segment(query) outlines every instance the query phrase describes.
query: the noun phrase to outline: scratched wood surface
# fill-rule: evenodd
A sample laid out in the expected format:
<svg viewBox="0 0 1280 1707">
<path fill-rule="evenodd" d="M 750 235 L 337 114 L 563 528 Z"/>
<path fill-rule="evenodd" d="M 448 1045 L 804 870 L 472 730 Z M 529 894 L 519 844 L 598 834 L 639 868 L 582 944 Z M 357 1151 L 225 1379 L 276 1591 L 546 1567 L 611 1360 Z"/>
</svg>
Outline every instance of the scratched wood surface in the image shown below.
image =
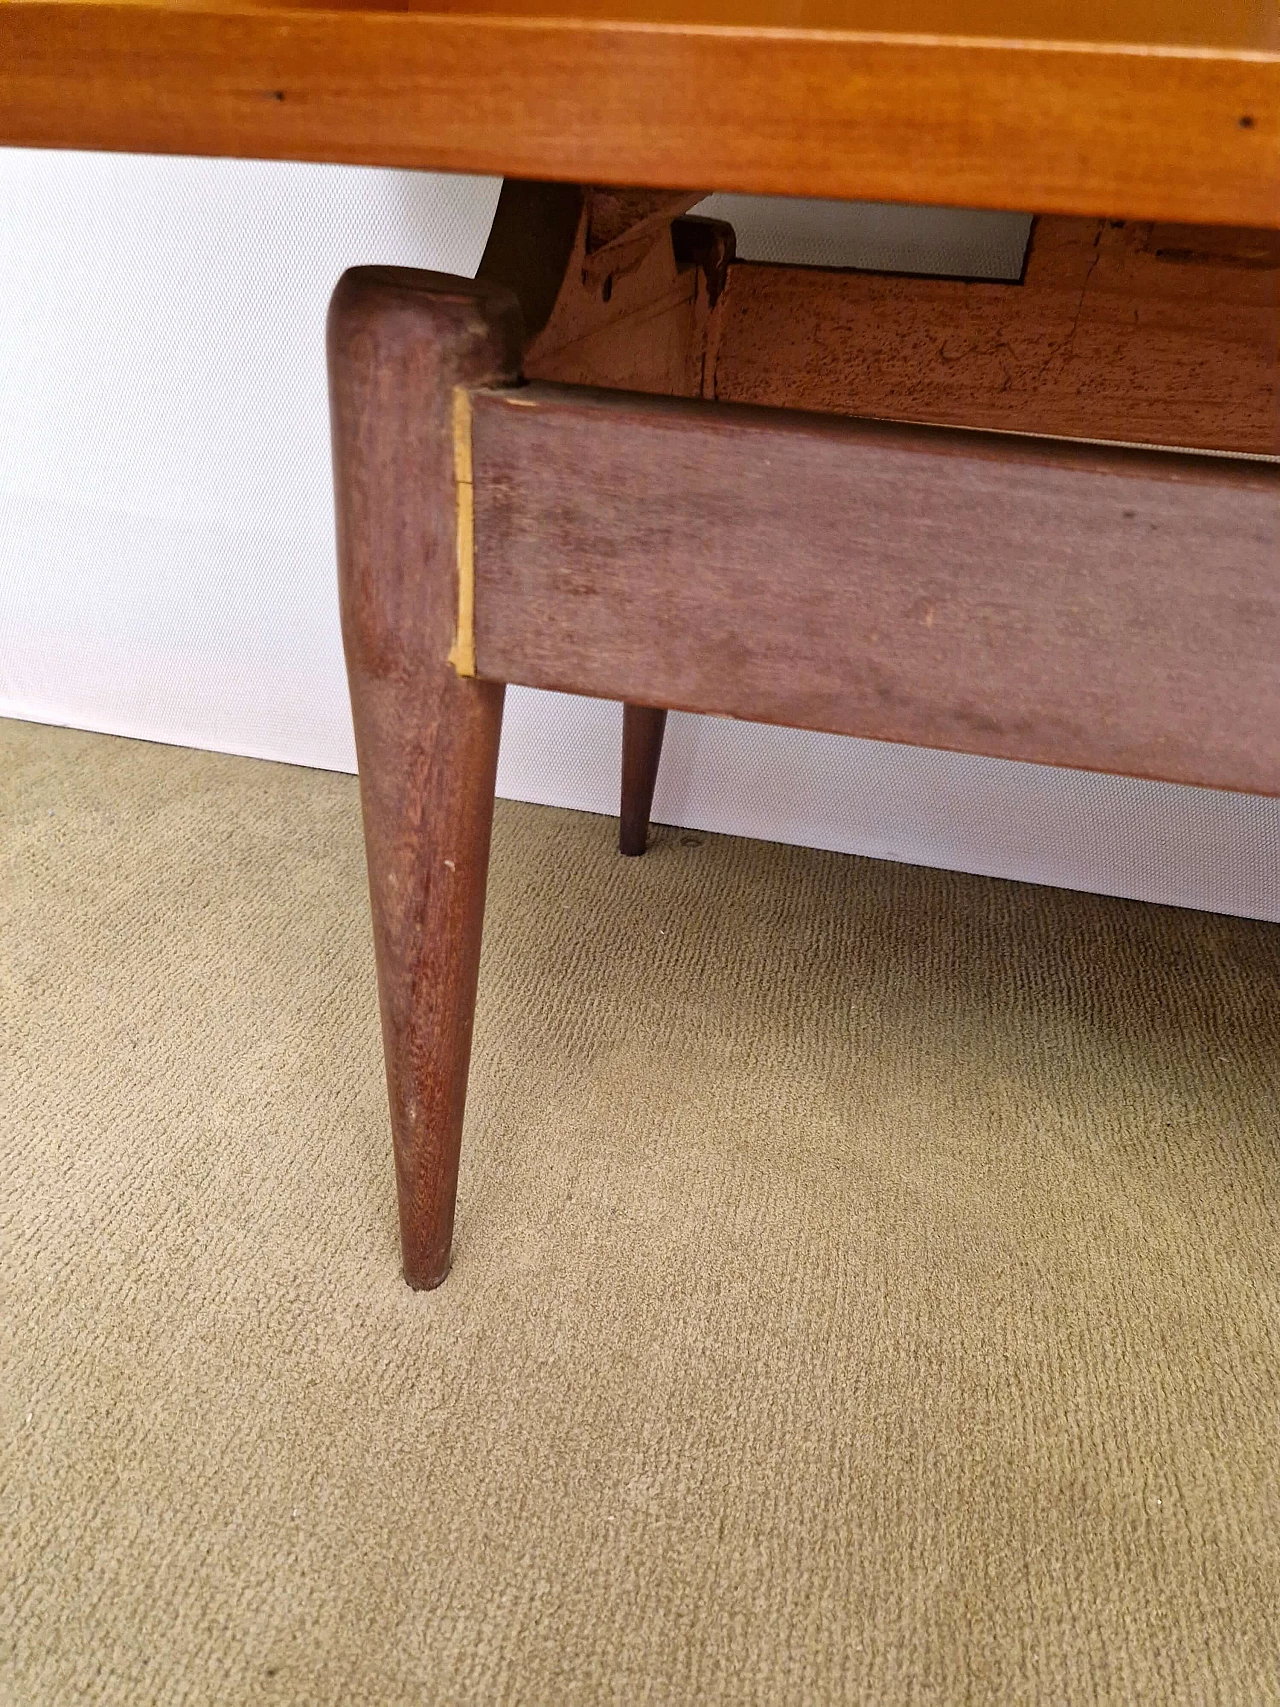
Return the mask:
<svg viewBox="0 0 1280 1707">
<path fill-rule="evenodd" d="M 731 401 L 982 428 L 1280 455 L 1280 232 L 1045 217 L 1035 222 L 1021 283 L 994 283 L 735 263 L 730 269 L 709 337 L 713 350 L 707 395 Z"/>
<path fill-rule="evenodd" d="M 1067 445 L 536 385 L 474 397 L 476 651 L 481 675 L 539 686 L 885 739 L 1265 793 L 1280 792 L 1280 469 L 1268 464 Z"/>
<path fill-rule="evenodd" d="M 696 195 L 507 183 L 483 269 L 528 294 L 531 253 L 554 255 L 527 316 L 536 329 L 522 364 L 529 378 L 869 417 L 1268 455 L 1280 454 L 1280 231 L 1046 217 L 1035 220 L 1021 281 L 1002 283 L 735 261 L 731 227 L 684 215 Z M 558 229 L 549 234 L 544 205 L 550 195 L 560 210 Z"/>
<path fill-rule="evenodd" d="M 478 968 L 503 694 L 502 686 L 461 677 L 447 658 L 456 637 L 458 605 L 454 399 L 458 386 L 514 378 L 523 337 L 516 300 L 503 286 L 396 268 L 360 268 L 346 273 L 333 294 L 328 329 L 341 618 L 357 748 L 405 1277 L 416 1288 L 434 1287 L 448 1270 Z"/>
<path fill-rule="evenodd" d="M 682 211 L 698 199 L 696 194 L 647 198 L 650 211 L 630 196 L 632 224 L 621 224 L 609 193 L 594 188 L 583 198 L 583 212 L 552 312 L 524 352 L 523 371 L 530 378 L 675 396 L 702 396 L 710 380 L 708 369 L 719 302 L 733 250 L 733 230 L 722 222 L 680 218 Z"/>
<path fill-rule="evenodd" d="M 418 6 L 278 5 L 235 0 L 0 0 L 0 142 L 43 146 L 357 162 L 613 184 L 827 196 L 1263 226 L 1280 226 L 1280 17 L 1272 0 L 1115 0 L 1030 0 L 863 0 L 854 14 L 839 0 L 515 0 Z"/>
<path fill-rule="evenodd" d="M 530 377 L 673 396 L 702 397 L 711 383 L 709 362 L 734 241 L 731 227 L 721 222 L 680 217 L 699 198 L 696 193 L 585 186 L 576 197 L 577 224 L 570 234 L 567 217 L 570 207 L 560 188 L 506 181 L 481 272 L 510 280 L 525 303 L 531 297 L 528 282 L 560 269 L 560 282 L 544 312 L 547 293 L 540 287 L 526 317 L 535 331 L 524 353 L 523 372 Z M 665 711 L 625 704 L 623 715 L 619 848 L 632 858 L 644 853 L 665 728 Z"/>
</svg>

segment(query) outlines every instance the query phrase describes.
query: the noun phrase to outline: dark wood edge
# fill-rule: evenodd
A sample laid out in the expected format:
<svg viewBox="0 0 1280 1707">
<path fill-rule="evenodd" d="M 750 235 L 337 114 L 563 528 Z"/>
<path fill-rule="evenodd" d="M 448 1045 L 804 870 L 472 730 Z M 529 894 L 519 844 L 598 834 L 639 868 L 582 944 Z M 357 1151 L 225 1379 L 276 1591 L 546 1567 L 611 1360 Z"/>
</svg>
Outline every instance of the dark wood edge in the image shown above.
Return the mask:
<svg viewBox="0 0 1280 1707">
<path fill-rule="evenodd" d="M 706 431 L 724 436 L 816 433 L 824 438 L 843 437 L 853 446 L 896 446 L 923 454 L 1049 467 L 1074 468 L 1102 476 L 1141 473 L 1155 479 L 1270 489 L 1280 480 L 1280 458 L 1068 439 L 971 428 L 852 418 L 831 413 L 667 397 L 529 380 L 518 388 L 518 403 L 511 388 L 477 388 L 473 396 L 523 408 L 545 406 L 558 412 L 599 411 L 603 421 L 621 415 L 678 430 L 687 422 L 701 423 Z"/>
</svg>

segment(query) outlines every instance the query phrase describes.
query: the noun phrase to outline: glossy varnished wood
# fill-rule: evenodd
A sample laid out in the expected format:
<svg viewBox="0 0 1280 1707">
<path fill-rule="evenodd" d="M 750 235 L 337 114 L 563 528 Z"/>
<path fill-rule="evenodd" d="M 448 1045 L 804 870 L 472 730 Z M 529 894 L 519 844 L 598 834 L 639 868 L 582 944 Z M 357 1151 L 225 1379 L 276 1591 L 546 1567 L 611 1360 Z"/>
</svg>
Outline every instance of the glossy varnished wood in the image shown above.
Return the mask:
<svg viewBox="0 0 1280 1707">
<path fill-rule="evenodd" d="M 329 359 L 342 624 L 358 756 L 405 1276 L 415 1288 L 438 1285 L 448 1268 L 480 946 L 503 690 L 499 685 L 460 677 L 449 658 L 458 626 L 458 490 L 453 396 L 456 385 L 514 378 L 523 336 L 515 298 L 501 287 L 394 268 L 348 272 L 336 288 L 329 316 Z"/>
<path fill-rule="evenodd" d="M 1280 224 L 1280 27 L 1272 0 L 1228 4 L 1013 4 L 1013 0 L 882 0 L 850 12 L 842 5 L 646 3 L 411 10 L 232 4 L 217 0 L 0 0 L 0 142 L 48 146 L 362 162 L 578 181 L 878 199 L 1263 226 Z"/>
<path fill-rule="evenodd" d="M 924 745 L 1265 793 L 1280 793 L 1280 470 L 1273 465 L 869 423 L 538 385 L 474 399 L 476 652 L 480 673 L 533 685 Z"/>
</svg>

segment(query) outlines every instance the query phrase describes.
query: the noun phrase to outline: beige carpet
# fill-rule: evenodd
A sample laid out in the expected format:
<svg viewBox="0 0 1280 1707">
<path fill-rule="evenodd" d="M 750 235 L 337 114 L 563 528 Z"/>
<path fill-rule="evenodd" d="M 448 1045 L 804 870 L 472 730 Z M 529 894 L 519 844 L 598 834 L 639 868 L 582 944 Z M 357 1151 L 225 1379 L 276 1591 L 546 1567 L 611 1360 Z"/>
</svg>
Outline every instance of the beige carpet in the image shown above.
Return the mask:
<svg viewBox="0 0 1280 1707">
<path fill-rule="evenodd" d="M 443 1291 L 414 1296 L 400 1284 L 355 782 L 350 778 L 16 724 L 0 725 L 2 930 L 3 1681 L 12 1702 L 1251 1702 L 1280 1699 L 1280 1190 L 1280 931 L 1271 926 L 669 830 L 640 863 L 614 857 L 612 821 L 525 806 L 499 806 L 454 1271 Z"/>
</svg>

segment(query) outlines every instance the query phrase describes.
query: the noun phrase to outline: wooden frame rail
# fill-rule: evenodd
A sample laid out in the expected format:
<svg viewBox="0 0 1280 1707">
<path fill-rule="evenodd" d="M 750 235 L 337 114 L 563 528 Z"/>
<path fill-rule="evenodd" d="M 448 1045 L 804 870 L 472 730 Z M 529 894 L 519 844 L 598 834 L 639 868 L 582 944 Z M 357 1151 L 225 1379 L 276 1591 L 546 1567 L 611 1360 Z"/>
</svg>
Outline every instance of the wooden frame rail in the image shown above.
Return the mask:
<svg viewBox="0 0 1280 1707">
<path fill-rule="evenodd" d="M 1266 463 L 1074 445 L 964 431 L 884 425 L 542 384 L 516 386 L 523 335 L 516 298 L 502 286 L 395 269 L 358 269 L 342 279 L 331 304 L 329 338 L 342 617 L 360 770 L 406 1276 L 414 1286 L 435 1286 L 448 1272 L 504 682 L 513 681 L 879 737 L 1273 793 L 1280 792 L 1280 469 Z"/>
<path fill-rule="evenodd" d="M 697 195 L 507 183 L 483 271 L 520 292 L 530 338 L 523 364 L 529 378 L 883 419 L 1272 456 L 1280 455 L 1280 232 L 1266 229 L 1041 216 L 1034 219 L 1021 279 L 1001 282 L 737 261 L 730 226 L 686 215 Z M 539 289 L 531 294 L 533 256 L 544 262 Z"/>
<path fill-rule="evenodd" d="M 1280 793 L 1280 467 L 1248 461 L 1102 447 L 538 385 L 468 394 L 474 497 L 474 651 L 477 673 L 490 679 L 847 734 L 1265 793 Z"/>
</svg>

